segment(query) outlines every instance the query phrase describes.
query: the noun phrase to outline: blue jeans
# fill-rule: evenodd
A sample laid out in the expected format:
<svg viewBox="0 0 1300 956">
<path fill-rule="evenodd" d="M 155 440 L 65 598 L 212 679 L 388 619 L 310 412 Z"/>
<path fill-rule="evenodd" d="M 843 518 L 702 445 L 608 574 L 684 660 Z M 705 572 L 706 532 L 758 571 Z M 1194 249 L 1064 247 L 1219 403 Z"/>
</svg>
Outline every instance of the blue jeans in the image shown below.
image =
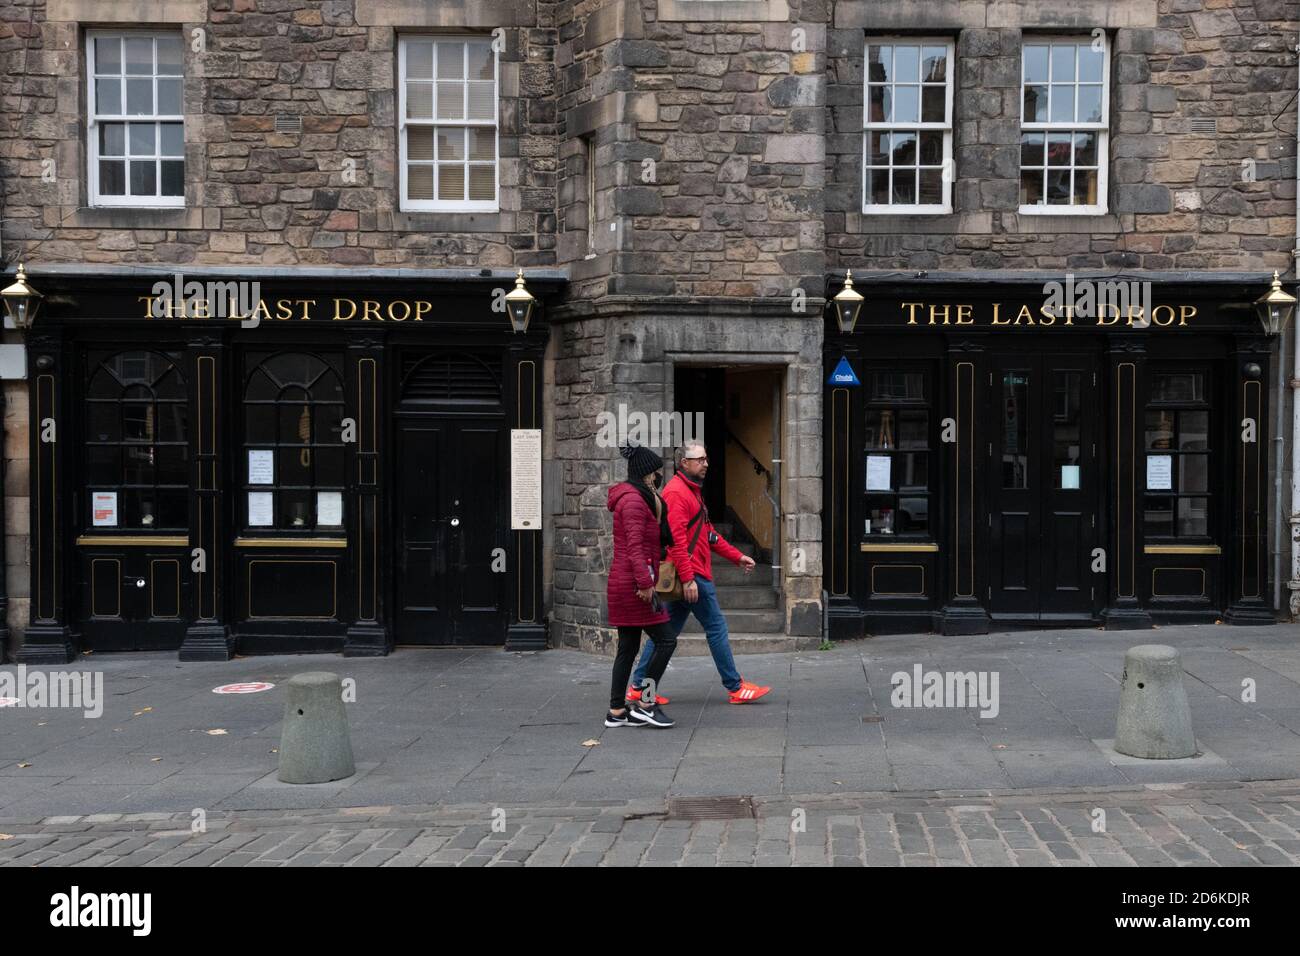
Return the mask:
<svg viewBox="0 0 1300 956">
<path fill-rule="evenodd" d="M 691 604 L 684 600 L 670 603 L 670 626 L 675 637 L 680 634 L 688 617 L 692 612 L 705 630 L 708 646 L 723 684 L 730 691 L 738 689 L 741 683 L 741 678 L 736 668 L 728 638 L 728 625 L 717 601 L 716 588 L 712 582 L 698 576 L 693 579 L 698 586 L 699 596 L 695 603 Z M 633 686 L 641 687 L 654 650 L 653 640 L 647 638 L 639 660 L 632 676 Z"/>
</svg>

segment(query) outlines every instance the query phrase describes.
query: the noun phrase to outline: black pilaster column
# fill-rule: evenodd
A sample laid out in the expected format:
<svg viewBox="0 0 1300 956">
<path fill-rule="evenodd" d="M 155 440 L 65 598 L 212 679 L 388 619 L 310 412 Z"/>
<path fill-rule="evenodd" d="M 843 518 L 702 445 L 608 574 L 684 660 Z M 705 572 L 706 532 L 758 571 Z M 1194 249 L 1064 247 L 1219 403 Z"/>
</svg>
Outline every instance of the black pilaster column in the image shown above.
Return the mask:
<svg viewBox="0 0 1300 956">
<path fill-rule="evenodd" d="M 69 623 L 68 583 L 65 524 L 68 519 L 66 504 L 70 499 L 65 491 L 70 456 L 64 452 L 74 440 L 65 406 L 65 378 L 70 372 L 70 360 L 58 332 L 29 336 L 28 345 L 30 396 L 30 499 L 31 595 L 30 618 L 22 646 L 13 657 L 20 664 L 64 664 L 72 661 L 74 650 Z"/>
<path fill-rule="evenodd" d="M 1146 361 L 1145 334 L 1127 331 L 1110 337 L 1107 350 L 1107 375 L 1109 392 L 1108 450 L 1111 472 L 1108 478 L 1111 504 L 1114 521 L 1105 532 L 1109 571 L 1108 604 L 1102 615 L 1106 628 L 1120 630 L 1152 627 L 1150 615 L 1140 605 L 1137 594 L 1137 571 L 1142 543 L 1141 507 L 1145 477 L 1139 473 L 1145 450 L 1140 395 Z"/>
<path fill-rule="evenodd" d="M 827 638 L 834 640 L 859 638 L 865 635 L 866 615 L 858 600 L 865 602 L 865 594 L 854 594 L 861 553 L 857 550 L 860 536 L 853 531 L 862 527 L 856 506 L 862 497 L 853 493 L 853 489 L 862 487 L 862 456 L 853 454 L 852 448 L 861 448 L 862 405 L 861 388 L 834 387 L 825 390 L 824 407 L 824 488 L 823 559 L 824 587 L 827 593 Z M 834 346 L 824 353 L 823 372 L 828 378 L 842 354 L 854 368 L 862 368 L 859 349 L 851 346 Z"/>
<path fill-rule="evenodd" d="M 383 596 L 386 592 L 385 567 L 392 565 L 381 557 L 391 551 L 390 537 L 384 517 L 386 504 L 383 500 L 381 438 L 388 412 L 383 374 L 386 364 L 382 341 L 367 337 L 349 344 L 347 359 L 348 413 L 355 421 L 354 462 L 350 496 L 353 503 L 352 571 L 356 579 L 356 617 L 348 629 L 343 652 L 345 656 L 385 656 L 392 648 Z"/>
<path fill-rule="evenodd" d="M 979 634 L 988 632 L 989 618 L 984 602 L 987 586 L 980 572 L 980 522 L 984 513 L 981 477 L 987 472 L 985 455 L 980 453 L 982 437 L 978 420 L 988 372 L 982 349 L 972 341 L 955 341 L 950 344 L 947 360 L 947 403 L 942 417 L 952 416 L 955 424 L 955 442 L 945 444 L 942 450 L 944 486 L 939 493 L 946 496 L 949 517 L 946 539 L 940 546 L 948 551 L 944 560 L 948 575 L 948 599 L 940 614 L 940 630 L 945 635 Z"/>
<path fill-rule="evenodd" d="M 533 530 L 509 529 L 510 545 L 507 549 L 511 592 L 506 602 L 511 609 L 505 644 L 506 651 L 540 650 L 547 646 L 542 591 L 542 529 Z M 505 364 L 506 382 L 507 421 L 513 429 L 542 429 L 541 399 L 543 351 L 531 341 L 510 343 Z M 507 482 L 507 495 L 511 493 Z"/>
<path fill-rule="evenodd" d="M 191 436 L 190 555 L 191 606 L 194 615 L 178 654 L 181 661 L 222 661 L 231 659 L 235 646 L 226 617 L 224 583 L 226 574 L 227 538 L 224 495 L 226 408 L 232 405 L 225 391 L 227 349 L 217 336 L 204 336 L 189 342 L 187 361 L 189 383 Z"/>
<path fill-rule="evenodd" d="M 1225 568 L 1231 601 L 1223 619 L 1230 624 L 1273 624 L 1276 620 L 1268 585 L 1267 521 L 1268 509 L 1267 481 L 1268 469 L 1269 342 L 1260 336 L 1238 336 L 1232 356 L 1233 398 L 1225 404 L 1234 411 L 1227 430 L 1233 450 L 1233 492 L 1224 503 L 1230 508 L 1231 546 Z"/>
</svg>

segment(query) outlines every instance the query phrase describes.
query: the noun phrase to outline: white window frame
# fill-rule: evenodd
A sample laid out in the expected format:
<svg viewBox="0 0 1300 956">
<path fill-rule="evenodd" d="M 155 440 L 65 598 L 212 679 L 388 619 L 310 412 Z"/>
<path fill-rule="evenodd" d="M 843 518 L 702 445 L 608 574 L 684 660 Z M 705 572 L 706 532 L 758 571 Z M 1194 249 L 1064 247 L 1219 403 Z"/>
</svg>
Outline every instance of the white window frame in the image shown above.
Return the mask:
<svg viewBox="0 0 1300 956">
<path fill-rule="evenodd" d="M 955 178 L 955 161 L 953 157 L 953 121 L 954 74 L 956 67 L 954 41 L 949 37 L 870 36 L 865 38 L 863 49 L 863 122 L 861 174 L 862 210 L 864 214 L 944 215 L 952 213 L 952 185 Z M 870 114 L 869 46 L 874 45 L 901 45 L 914 46 L 943 46 L 946 55 L 945 86 L 945 122 L 919 122 L 921 105 L 918 101 L 918 122 L 872 122 Z M 918 166 L 920 146 L 920 131 L 943 131 L 942 203 L 880 204 L 871 202 L 867 188 L 868 159 L 870 155 L 870 136 L 872 132 L 901 132 L 917 131 Z"/>
<path fill-rule="evenodd" d="M 1030 46 L 1060 44 L 1091 45 L 1095 37 L 1080 35 L 1027 36 L 1022 39 L 1021 62 L 1021 80 L 1019 86 L 1020 116 L 1020 132 L 1043 132 L 1046 161 L 1046 134 L 1054 132 L 1097 132 L 1097 203 L 1088 205 L 1062 205 L 1056 204 L 1018 205 L 1018 213 L 1028 215 L 1103 215 L 1108 212 L 1109 108 L 1111 77 L 1111 47 L 1108 34 L 1102 32 L 1103 49 L 1101 92 L 1102 118 L 1097 122 L 1026 122 L 1024 115 L 1025 63 L 1024 48 Z M 1023 171 L 1020 137 L 1017 146 L 1017 190 L 1018 196 Z M 1048 110 L 1050 115 L 1051 66 L 1049 53 L 1048 76 L 1049 99 Z M 1077 97 L 1078 78 L 1077 73 L 1073 84 Z M 1071 196 L 1073 199 L 1073 177 L 1071 183 Z M 1071 166 L 1062 168 L 1075 169 L 1072 161 Z"/>
<path fill-rule="evenodd" d="M 87 196 L 91 207 L 185 208 L 185 196 L 100 195 L 99 186 L 99 122 L 123 123 L 124 127 L 124 173 L 127 190 L 130 182 L 129 123 L 151 123 L 181 122 L 184 145 L 185 114 L 161 114 L 156 112 L 158 104 L 157 73 L 153 73 L 154 88 L 153 92 L 155 113 L 146 115 L 112 114 L 98 112 L 95 84 L 96 75 L 95 40 L 99 38 L 126 37 L 174 38 L 184 44 L 182 31 L 105 29 L 86 31 L 87 135 Z M 155 161 L 161 146 L 160 130 L 155 136 Z M 183 67 L 180 76 L 182 91 L 182 110 L 184 106 L 184 88 L 186 78 Z M 126 89 L 123 83 L 121 106 L 126 106 Z M 182 160 L 189 164 L 182 145 Z M 161 188 L 161 168 L 157 185 Z M 188 167 L 185 172 L 188 179 Z"/>
<path fill-rule="evenodd" d="M 491 43 L 492 52 L 495 116 L 491 121 L 467 119 L 469 83 L 466 83 L 466 119 L 442 121 L 437 120 L 437 43 L 452 41 L 482 41 L 490 38 L 479 35 L 455 34 L 400 34 L 398 40 L 398 94 L 397 133 L 399 153 L 399 209 L 405 211 L 464 212 L 500 212 L 501 185 L 500 116 L 500 57 L 496 42 Z M 492 127 L 494 131 L 495 149 L 494 199 L 490 202 L 469 200 L 437 200 L 439 167 L 436 157 L 433 163 L 433 200 L 408 200 L 407 177 L 408 169 L 406 131 L 407 125 L 437 127 Z M 434 89 L 433 98 L 433 119 L 408 120 L 406 104 L 407 73 L 406 66 L 407 44 L 412 41 L 433 41 L 433 65 Z M 466 195 L 468 195 L 468 173 L 466 179 Z"/>
</svg>

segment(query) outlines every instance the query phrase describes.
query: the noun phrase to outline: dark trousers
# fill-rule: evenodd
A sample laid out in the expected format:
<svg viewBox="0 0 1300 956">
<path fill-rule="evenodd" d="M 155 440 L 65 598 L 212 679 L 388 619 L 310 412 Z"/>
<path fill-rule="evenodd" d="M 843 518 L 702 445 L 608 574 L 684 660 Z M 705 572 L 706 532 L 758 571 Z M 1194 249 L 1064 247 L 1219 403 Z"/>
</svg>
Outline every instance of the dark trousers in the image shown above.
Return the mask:
<svg viewBox="0 0 1300 956">
<path fill-rule="evenodd" d="M 676 647 L 677 640 L 668 622 L 654 625 L 627 627 L 619 627 L 617 655 L 613 667 L 610 703 L 611 711 L 625 707 L 625 693 L 641 643 L 641 633 L 643 629 L 653 642 L 654 651 L 646 670 L 646 676 L 659 683 Z"/>
</svg>

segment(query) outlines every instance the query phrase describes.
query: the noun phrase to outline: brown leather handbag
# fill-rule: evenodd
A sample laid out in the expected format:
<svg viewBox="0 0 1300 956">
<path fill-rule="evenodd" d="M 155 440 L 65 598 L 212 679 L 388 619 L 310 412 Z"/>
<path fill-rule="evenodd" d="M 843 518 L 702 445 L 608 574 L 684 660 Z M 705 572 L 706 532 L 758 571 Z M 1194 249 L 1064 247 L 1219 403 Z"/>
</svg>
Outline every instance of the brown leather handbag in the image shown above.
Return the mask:
<svg viewBox="0 0 1300 956">
<path fill-rule="evenodd" d="M 679 601 L 684 599 L 684 587 L 677 571 L 675 563 L 671 560 L 665 560 L 660 562 L 658 570 L 658 577 L 654 589 L 663 601 Z M 692 554 L 704 522 L 700 521 L 688 547 L 688 554 Z M 660 520 L 661 509 L 660 498 L 656 493 L 656 522 Z M 693 523 L 702 516 L 703 508 L 692 522 Z"/>
</svg>

